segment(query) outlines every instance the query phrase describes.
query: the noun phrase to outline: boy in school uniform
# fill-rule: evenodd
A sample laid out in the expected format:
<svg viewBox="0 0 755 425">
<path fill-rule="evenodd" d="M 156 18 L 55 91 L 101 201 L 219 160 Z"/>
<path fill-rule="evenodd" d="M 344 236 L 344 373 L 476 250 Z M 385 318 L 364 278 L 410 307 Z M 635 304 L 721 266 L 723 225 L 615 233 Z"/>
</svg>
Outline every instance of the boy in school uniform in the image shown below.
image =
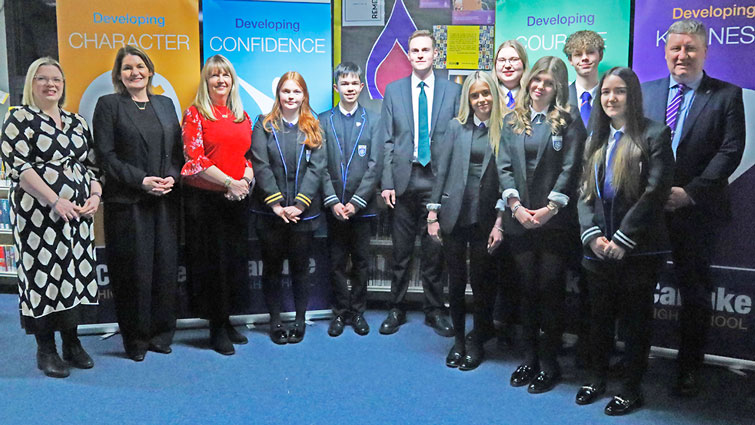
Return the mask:
<svg viewBox="0 0 755 425">
<path fill-rule="evenodd" d="M 331 263 L 330 278 L 334 296 L 333 309 L 334 317 L 327 332 L 334 337 L 341 335 L 346 324 L 351 324 L 358 335 L 369 334 L 369 326 L 363 315 L 366 304 L 369 253 L 371 234 L 371 222 L 377 212 L 375 200 L 383 153 L 377 136 L 378 118 L 358 103 L 358 98 L 364 86 L 361 67 L 353 63 L 345 62 L 337 66 L 334 73 L 334 89 L 340 96 L 340 102 L 334 108 L 319 115 L 319 122 L 325 134 L 328 162 L 323 178 L 324 205 L 327 210 L 328 246 Z M 347 264 L 351 257 L 351 276 L 347 271 Z M 351 277 L 351 291 L 347 285 L 347 281 Z"/>
<path fill-rule="evenodd" d="M 584 125 L 589 135 L 591 131 L 589 124 L 589 119 L 595 98 L 600 96 L 597 92 L 599 72 L 599 65 L 603 57 L 605 46 L 603 38 L 596 32 L 589 30 L 581 30 L 570 35 L 566 40 L 563 51 L 570 63 L 576 71 L 576 80 L 569 85 L 569 103 L 575 106 L 579 111 Z"/>
</svg>

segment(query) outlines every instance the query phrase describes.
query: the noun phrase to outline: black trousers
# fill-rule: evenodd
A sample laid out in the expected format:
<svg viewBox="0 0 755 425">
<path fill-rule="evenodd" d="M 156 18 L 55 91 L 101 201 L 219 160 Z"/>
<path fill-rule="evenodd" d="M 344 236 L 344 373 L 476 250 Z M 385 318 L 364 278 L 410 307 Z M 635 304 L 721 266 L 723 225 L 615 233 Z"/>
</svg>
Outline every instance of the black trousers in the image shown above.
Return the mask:
<svg viewBox="0 0 755 425">
<path fill-rule="evenodd" d="M 433 241 L 427 232 L 427 211 L 426 206 L 430 199 L 433 185 L 435 178 L 429 164 L 425 167 L 415 164 L 412 169 L 412 173 L 407 189 L 397 200 L 393 213 L 392 233 L 393 253 L 393 278 L 391 287 L 392 299 L 392 307 L 406 311 L 407 307 L 405 299 L 409 284 L 410 274 L 410 266 L 414 251 L 416 236 L 421 235 L 420 276 L 422 281 L 425 301 L 423 309 L 427 313 L 444 308 L 442 274 L 443 255 L 440 244 Z"/>
<path fill-rule="evenodd" d="M 333 313 L 338 316 L 350 316 L 364 313 L 366 306 L 367 287 L 369 276 L 368 262 L 370 257 L 371 219 L 354 217 L 346 221 L 340 221 L 330 214 L 327 219 L 328 227 L 328 246 L 330 258 L 330 277 L 333 293 Z M 347 270 L 347 264 L 350 256 L 351 262 L 351 274 Z M 351 277 L 351 290 L 349 290 L 347 281 Z"/>
<path fill-rule="evenodd" d="M 713 250 L 715 223 L 711 223 L 704 213 L 690 208 L 686 208 L 667 214 L 667 226 L 671 242 L 675 276 L 682 300 L 679 322 L 680 330 L 680 343 L 678 362 L 681 371 L 693 371 L 702 366 L 706 337 L 710 326 L 712 282 L 710 276 L 710 263 Z"/>
<path fill-rule="evenodd" d="M 512 255 L 509 238 L 505 237 L 502 243 L 493 254 L 494 260 L 493 266 L 496 271 L 496 284 L 493 289 L 495 292 L 495 301 L 492 314 L 493 319 L 509 327 L 518 322 L 519 309 L 520 285 Z"/>
<path fill-rule="evenodd" d="M 307 308 L 311 283 L 309 277 L 310 260 L 313 231 L 298 231 L 294 228 L 301 224 L 286 224 L 279 217 L 259 215 L 256 227 L 261 246 L 263 264 L 262 283 L 264 297 L 270 316 L 270 320 L 273 325 L 280 323 L 282 292 L 281 278 L 284 260 L 288 259 L 288 268 L 291 279 L 297 321 L 304 321 Z"/>
<path fill-rule="evenodd" d="M 591 311 L 590 318 L 591 371 L 593 383 L 606 382 L 611 354 L 614 346 L 615 324 L 617 317 L 623 322 L 624 329 L 625 351 L 624 358 L 626 369 L 621 391 L 625 395 L 638 395 L 641 390 L 641 381 L 647 368 L 651 339 L 651 328 L 653 305 L 653 293 L 663 261 L 658 255 L 648 257 L 630 257 L 622 262 L 598 262 L 586 272 L 589 289 Z"/>
<path fill-rule="evenodd" d="M 565 295 L 565 270 L 573 251 L 569 246 L 571 239 L 567 231 L 544 229 L 528 230 L 524 235 L 512 236 L 512 252 L 521 286 L 521 314 L 525 359 L 525 363 L 531 365 L 539 365 L 542 370 L 552 373 L 558 372 L 557 352 L 560 346 L 563 329 L 563 315 Z"/>
<path fill-rule="evenodd" d="M 465 227 L 457 226 L 452 232 L 443 234 L 443 244 L 449 276 L 449 294 L 450 314 L 455 332 L 456 342 L 463 342 L 465 335 L 465 317 L 466 313 L 465 294 L 468 277 L 472 287 L 474 304 L 474 329 L 485 334 L 493 334 L 492 311 L 496 284 L 493 257 L 487 253 L 487 240 L 491 229 L 484 229 L 477 224 Z"/>
<path fill-rule="evenodd" d="M 249 219 L 247 201 L 232 201 L 225 198 L 224 193 L 192 188 L 185 190 L 186 232 L 186 256 L 189 280 L 192 285 L 192 294 L 201 317 L 210 320 L 212 326 L 218 326 L 227 320 L 233 311 L 234 301 L 241 287 L 248 284 L 248 235 Z"/>
<path fill-rule="evenodd" d="M 179 198 L 174 194 L 169 197 L 155 197 L 133 204 L 107 203 L 104 211 L 107 260 L 110 280 L 113 286 L 116 312 L 124 346 L 127 351 L 145 351 L 151 342 L 163 345 L 171 344 L 175 329 L 176 317 Z"/>
</svg>

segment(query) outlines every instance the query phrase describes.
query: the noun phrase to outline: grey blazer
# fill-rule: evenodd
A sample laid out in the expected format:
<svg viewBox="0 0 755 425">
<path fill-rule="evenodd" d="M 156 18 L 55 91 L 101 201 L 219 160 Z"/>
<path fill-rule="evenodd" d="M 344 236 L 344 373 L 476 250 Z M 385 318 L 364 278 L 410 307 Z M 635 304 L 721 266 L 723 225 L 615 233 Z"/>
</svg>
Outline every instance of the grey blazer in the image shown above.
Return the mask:
<svg viewBox="0 0 755 425">
<path fill-rule="evenodd" d="M 407 77 L 391 83 L 387 86 L 382 106 L 381 123 L 381 139 L 384 143 L 384 160 L 381 184 L 383 190 L 394 189 L 398 197 L 406 190 L 411 175 L 414 147 L 414 120 L 411 93 L 411 77 Z M 436 162 L 442 148 L 442 143 L 450 121 L 458 114 L 461 87 L 457 84 L 436 75 L 433 93 L 433 101 L 430 132 L 431 146 L 431 165 L 433 173 L 437 175 L 437 166 Z"/>
</svg>

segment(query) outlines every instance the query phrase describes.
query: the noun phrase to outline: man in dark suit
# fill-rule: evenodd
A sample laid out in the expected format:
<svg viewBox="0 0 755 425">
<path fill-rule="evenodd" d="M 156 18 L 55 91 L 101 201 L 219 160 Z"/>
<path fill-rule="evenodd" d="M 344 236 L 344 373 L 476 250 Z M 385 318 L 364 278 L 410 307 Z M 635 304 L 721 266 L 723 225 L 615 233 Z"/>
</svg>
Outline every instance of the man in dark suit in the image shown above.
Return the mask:
<svg viewBox="0 0 755 425">
<path fill-rule="evenodd" d="M 351 324 L 358 335 L 366 335 L 369 331 L 369 326 L 363 315 L 366 305 L 369 253 L 371 234 L 371 222 L 376 214 L 376 192 L 380 177 L 383 151 L 378 135 L 379 123 L 375 116 L 358 103 L 359 95 L 364 86 L 361 67 L 353 63 L 345 62 L 338 65 L 334 73 L 334 88 L 341 97 L 337 106 L 319 115 L 320 126 L 325 134 L 324 142 L 327 148 L 328 165 L 323 177 L 324 206 L 332 213 L 327 215 L 328 233 L 328 245 L 331 263 L 330 275 L 334 298 L 333 307 L 334 318 L 329 326 L 328 335 L 335 337 L 341 335 L 346 324 Z M 348 288 L 347 263 L 350 255 L 352 267 L 351 289 Z"/>
<path fill-rule="evenodd" d="M 406 295 L 409 283 L 409 267 L 417 234 L 421 235 L 421 275 L 425 298 L 424 309 L 426 317 L 425 322 L 442 336 L 453 336 L 453 329 L 444 310 L 442 276 L 442 254 L 440 245 L 431 240 L 426 230 L 427 209 L 437 169 L 436 163 L 448 124 L 457 113 L 459 107 L 460 85 L 435 76 L 432 67 L 436 52 L 434 38 L 428 30 L 417 30 L 409 37 L 409 58 L 412 68 L 412 75 L 387 85 L 382 108 L 381 125 L 385 142 L 384 165 L 381 184 L 382 190 L 381 196 L 389 207 L 394 210 L 392 226 L 393 266 L 391 310 L 380 328 L 380 334 L 393 334 L 406 320 Z"/>
<path fill-rule="evenodd" d="M 573 105 L 579 110 L 583 123 L 589 134 L 590 132 L 589 119 L 593 104 L 598 96 L 597 91 L 599 71 L 599 64 L 602 60 L 605 46 L 603 38 L 595 32 L 590 30 L 582 30 L 571 34 L 566 40 L 563 51 L 569 62 L 574 68 L 576 72 L 576 80 L 569 85 L 569 103 Z"/>
<path fill-rule="evenodd" d="M 665 206 L 667 224 L 671 238 L 674 267 L 682 299 L 680 322 L 681 337 L 678 358 L 679 374 L 674 390 L 678 395 L 693 396 L 700 391 L 697 372 L 703 361 L 705 339 L 711 314 L 710 293 L 712 288 L 709 272 L 709 268 L 716 227 L 730 218 L 731 212 L 727 191 L 728 179 L 741 160 L 745 142 L 745 121 L 741 88 L 709 76 L 702 70 L 707 53 L 707 30 L 701 22 L 693 20 L 680 20 L 672 24 L 668 31 L 665 49 L 665 56 L 670 76 L 642 84 L 645 114 L 650 118 L 666 123 L 672 130 L 672 146 L 676 160 L 675 174 L 672 189 Z"/>
</svg>

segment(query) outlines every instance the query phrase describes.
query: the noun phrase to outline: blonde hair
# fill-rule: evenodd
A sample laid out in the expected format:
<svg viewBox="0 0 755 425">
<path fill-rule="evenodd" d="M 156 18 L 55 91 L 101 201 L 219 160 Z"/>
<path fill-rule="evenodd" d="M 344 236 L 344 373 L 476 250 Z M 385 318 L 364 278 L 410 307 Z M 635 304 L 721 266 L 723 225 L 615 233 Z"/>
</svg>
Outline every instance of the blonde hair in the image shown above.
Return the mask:
<svg viewBox="0 0 755 425">
<path fill-rule="evenodd" d="M 295 71 L 288 71 L 280 78 L 276 88 L 274 105 L 270 113 L 266 115 L 263 121 L 263 126 L 267 131 L 278 130 L 278 124 L 282 118 L 282 113 L 280 105 L 280 92 L 284 83 L 290 80 L 294 81 L 302 90 L 303 96 L 298 119 L 299 130 L 305 134 L 304 144 L 311 148 L 321 148 L 323 136 L 317 119 L 313 115 L 309 103 L 309 95 L 306 83 L 301 74 Z"/>
<path fill-rule="evenodd" d="M 509 124 L 517 135 L 525 132 L 528 136 L 532 134 L 531 117 L 530 109 L 531 105 L 531 97 L 529 91 L 529 87 L 533 78 L 542 73 L 550 74 L 554 82 L 555 95 L 546 115 L 546 121 L 550 124 L 552 134 L 559 134 L 571 121 L 570 113 L 571 107 L 568 103 L 568 82 L 566 66 L 562 60 L 553 56 L 546 56 L 539 59 L 523 76 L 520 90 L 517 96 L 515 108 L 507 115 Z"/>
<path fill-rule="evenodd" d="M 63 89 L 61 97 L 58 101 L 58 106 L 62 107 L 65 102 L 66 93 L 65 84 L 65 76 L 59 62 L 50 56 L 37 59 L 28 68 L 23 89 L 22 104 L 38 108 L 33 95 L 33 89 L 34 79 L 38 71 L 41 66 L 56 66 L 60 72 L 63 78 Z"/>
<path fill-rule="evenodd" d="M 488 86 L 493 99 L 492 101 L 490 117 L 488 121 L 488 134 L 490 145 L 497 157 L 502 124 L 501 106 L 499 100 L 499 93 L 496 78 L 491 72 L 476 71 L 467 76 L 462 86 L 459 112 L 455 119 L 463 125 L 470 119 L 474 113 L 470 105 L 469 94 L 472 85 L 478 82 L 482 82 Z"/>
<path fill-rule="evenodd" d="M 207 59 L 201 71 L 201 77 L 195 98 L 192 105 L 196 107 L 199 113 L 209 120 L 216 121 L 217 119 L 214 114 L 214 109 L 212 101 L 210 97 L 208 81 L 214 71 L 219 70 L 230 74 L 232 79 L 230 92 L 225 105 L 234 115 L 234 122 L 240 122 L 244 121 L 245 117 L 243 106 L 239 93 L 238 85 L 238 78 L 234 68 L 230 61 L 222 55 L 218 54 Z"/>
</svg>

